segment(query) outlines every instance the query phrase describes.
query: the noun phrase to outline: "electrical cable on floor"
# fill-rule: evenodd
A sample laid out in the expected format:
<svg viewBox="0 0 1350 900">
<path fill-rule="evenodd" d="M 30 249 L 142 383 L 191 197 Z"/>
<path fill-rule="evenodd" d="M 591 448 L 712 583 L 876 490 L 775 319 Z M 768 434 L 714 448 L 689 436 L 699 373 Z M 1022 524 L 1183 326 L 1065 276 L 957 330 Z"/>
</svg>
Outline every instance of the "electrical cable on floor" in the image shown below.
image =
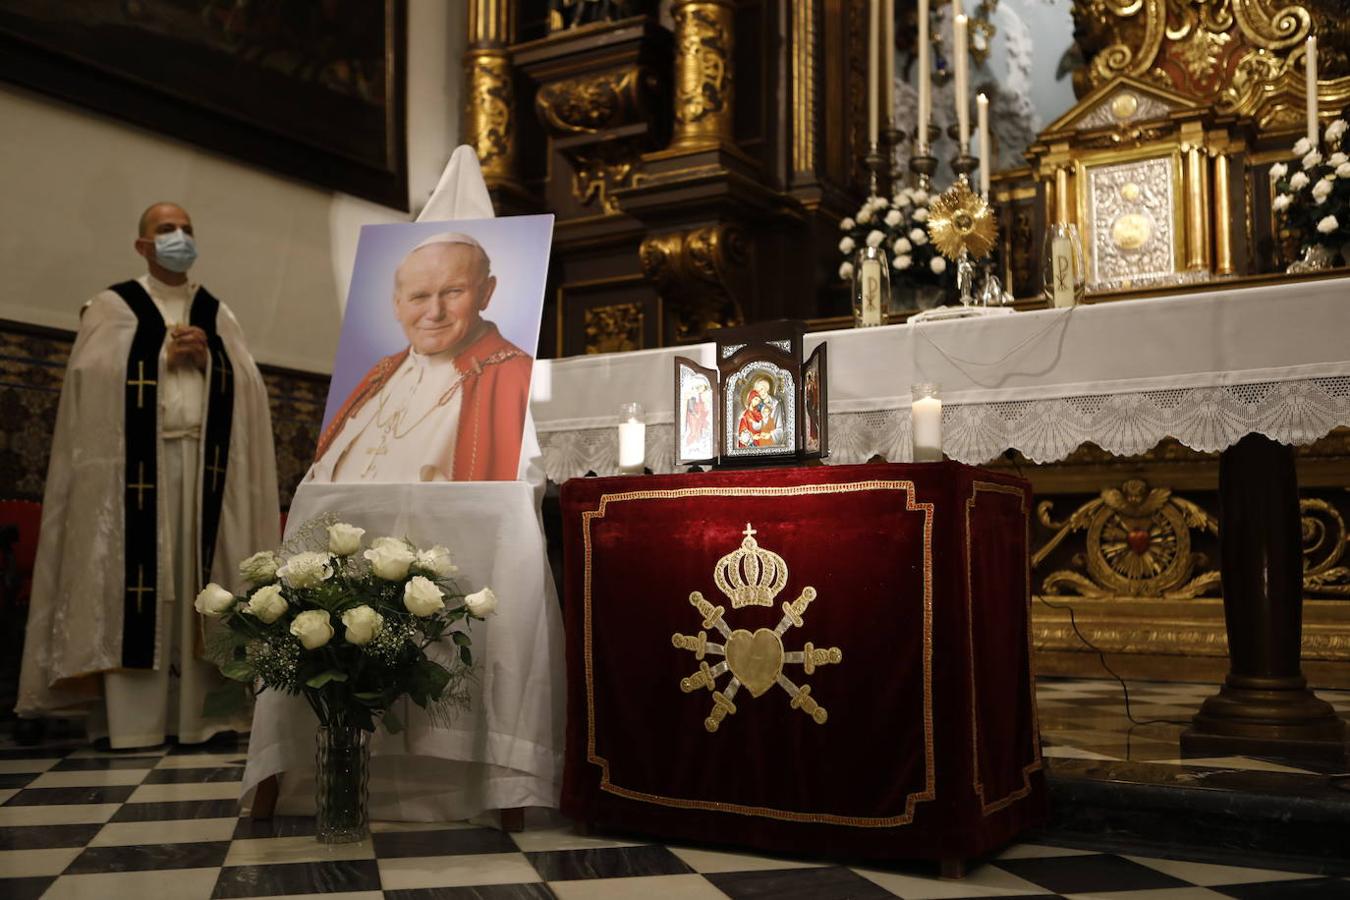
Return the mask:
<svg viewBox="0 0 1350 900">
<path fill-rule="evenodd" d="M 1167 724 L 1182 725 L 1190 725 L 1190 720 L 1155 719 L 1137 720 L 1132 713 L 1128 687 L 1124 679 L 1110 667 L 1105 654 L 1102 650 L 1085 637 L 1077 625 L 1075 612 L 1071 604 L 1053 604 L 1043 596 L 1039 596 L 1040 601 L 1052 609 L 1068 611 L 1072 629 L 1080 641 L 1092 651 L 1096 653 L 1104 670 L 1119 682 L 1124 696 L 1125 716 L 1135 725 Z"/>
</svg>

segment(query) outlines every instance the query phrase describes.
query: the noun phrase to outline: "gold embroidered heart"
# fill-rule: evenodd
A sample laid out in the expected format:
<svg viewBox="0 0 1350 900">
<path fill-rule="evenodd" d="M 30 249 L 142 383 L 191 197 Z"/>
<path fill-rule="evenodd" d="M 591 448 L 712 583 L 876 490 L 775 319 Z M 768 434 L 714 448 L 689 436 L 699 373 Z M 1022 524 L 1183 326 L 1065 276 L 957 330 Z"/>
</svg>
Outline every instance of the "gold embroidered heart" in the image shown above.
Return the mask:
<svg viewBox="0 0 1350 900">
<path fill-rule="evenodd" d="M 743 628 L 734 630 L 726 642 L 726 660 L 731 673 L 748 689 L 753 697 L 758 697 L 774 685 L 782 669 L 784 661 L 784 650 L 781 639 L 774 631 L 761 627 L 752 634 Z"/>
</svg>

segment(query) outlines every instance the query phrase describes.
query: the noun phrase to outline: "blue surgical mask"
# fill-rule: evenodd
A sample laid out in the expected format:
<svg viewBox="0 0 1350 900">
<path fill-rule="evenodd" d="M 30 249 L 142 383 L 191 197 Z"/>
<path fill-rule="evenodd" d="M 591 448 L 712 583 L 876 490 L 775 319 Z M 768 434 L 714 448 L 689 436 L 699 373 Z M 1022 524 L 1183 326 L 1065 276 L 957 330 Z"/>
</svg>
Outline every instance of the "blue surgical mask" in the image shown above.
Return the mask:
<svg viewBox="0 0 1350 900">
<path fill-rule="evenodd" d="M 197 251 L 193 237 L 179 228 L 170 233 L 163 233 L 155 235 L 155 256 L 159 264 L 169 271 L 180 273 L 187 272 L 197 258 Z"/>
</svg>

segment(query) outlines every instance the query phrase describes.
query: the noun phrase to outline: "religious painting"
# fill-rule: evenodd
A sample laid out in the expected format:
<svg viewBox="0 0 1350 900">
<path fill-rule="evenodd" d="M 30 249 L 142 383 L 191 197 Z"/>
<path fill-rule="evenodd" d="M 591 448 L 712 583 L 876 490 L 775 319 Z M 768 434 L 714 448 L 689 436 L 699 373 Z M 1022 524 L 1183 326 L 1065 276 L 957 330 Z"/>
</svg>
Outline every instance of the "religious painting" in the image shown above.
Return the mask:
<svg viewBox="0 0 1350 900">
<path fill-rule="evenodd" d="M 827 368 L 826 355 L 827 345 L 821 343 L 802 366 L 802 443 L 803 455 L 808 458 L 818 458 L 828 455 L 828 433 L 826 384 Z"/>
<path fill-rule="evenodd" d="M 340 3 L 287 0 L 248 3 L 231 0 L 0 0 L 0 78 L 275 171 L 404 210 L 408 209 L 405 136 L 406 0 L 350 0 Z"/>
<path fill-rule="evenodd" d="M 724 407 L 723 456 L 730 458 L 769 457 L 795 453 L 797 397 L 795 380 L 791 372 L 770 362 L 756 361 L 745 365 L 731 374 L 723 388 Z"/>
<path fill-rule="evenodd" d="M 316 458 L 306 480 L 333 483 L 516 480 L 534 359 L 538 342 L 552 234 L 552 214 L 491 219 L 370 225 L 362 229 Z"/>
<path fill-rule="evenodd" d="M 716 395 L 717 371 L 705 368 L 684 357 L 676 357 L 676 385 L 675 408 L 677 443 L 677 464 L 686 465 L 711 462 L 716 456 L 717 408 Z"/>
</svg>

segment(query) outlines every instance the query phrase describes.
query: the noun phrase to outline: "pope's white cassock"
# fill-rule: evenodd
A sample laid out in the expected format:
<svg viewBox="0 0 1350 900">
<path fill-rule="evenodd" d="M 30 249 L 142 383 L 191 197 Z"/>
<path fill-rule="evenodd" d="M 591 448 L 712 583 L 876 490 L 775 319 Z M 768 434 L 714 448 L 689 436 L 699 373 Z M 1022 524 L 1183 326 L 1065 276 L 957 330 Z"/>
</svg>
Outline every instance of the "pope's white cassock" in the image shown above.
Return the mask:
<svg viewBox="0 0 1350 900">
<path fill-rule="evenodd" d="M 157 745 L 173 734 L 183 743 L 197 743 L 222 730 L 247 730 L 249 718 L 207 719 L 202 714 L 204 696 L 221 678 L 202 657 L 202 621 L 193 608 L 194 595 L 207 580 L 241 588 L 237 561 L 278 541 L 279 518 L 275 460 L 266 389 L 232 312 L 198 285 L 170 286 L 147 275 L 97 294 L 85 307 L 63 384 L 46 485 L 17 711 L 28 717 L 91 707 L 90 736 L 108 736 L 113 748 Z M 188 365 L 170 371 L 165 354 L 172 330 L 178 324 L 199 326 L 207 333 L 209 357 L 205 372 Z"/>
</svg>

